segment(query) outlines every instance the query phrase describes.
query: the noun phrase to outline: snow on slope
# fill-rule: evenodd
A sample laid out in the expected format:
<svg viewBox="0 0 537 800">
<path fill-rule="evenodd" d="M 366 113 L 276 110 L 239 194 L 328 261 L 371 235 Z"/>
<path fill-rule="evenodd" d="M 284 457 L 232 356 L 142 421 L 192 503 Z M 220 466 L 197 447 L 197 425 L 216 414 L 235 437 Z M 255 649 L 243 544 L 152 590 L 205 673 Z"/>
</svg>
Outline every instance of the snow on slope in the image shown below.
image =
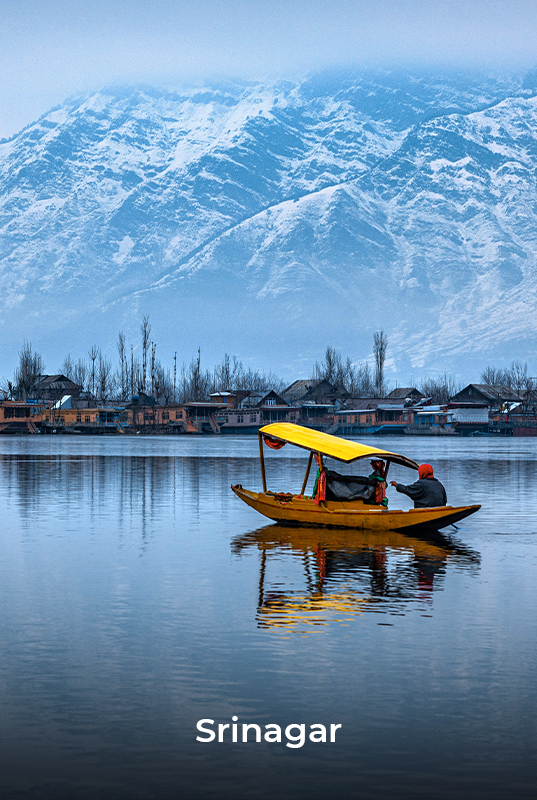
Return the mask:
<svg viewBox="0 0 537 800">
<path fill-rule="evenodd" d="M 269 369 L 287 365 L 292 378 L 331 342 L 358 360 L 367 355 L 373 329 L 386 328 L 392 355 L 401 370 L 461 369 L 460 362 L 535 356 L 528 338 L 535 334 L 536 216 L 534 169 L 537 131 L 536 99 L 513 77 L 323 73 L 300 83 L 224 85 L 169 94 L 151 89 L 111 90 L 69 101 L 0 146 L 0 294 L 2 333 L 14 360 L 23 338 L 41 341 L 47 357 L 62 360 L 67 351 L 83 355 L 94 339 L 109 347 L 120 326 L 136 338 L 140 315 L 150 310 L 158 330 L 157 342 L 189 359 L 198 343 L 218 360 L 226 349 Z"/>
</svg>

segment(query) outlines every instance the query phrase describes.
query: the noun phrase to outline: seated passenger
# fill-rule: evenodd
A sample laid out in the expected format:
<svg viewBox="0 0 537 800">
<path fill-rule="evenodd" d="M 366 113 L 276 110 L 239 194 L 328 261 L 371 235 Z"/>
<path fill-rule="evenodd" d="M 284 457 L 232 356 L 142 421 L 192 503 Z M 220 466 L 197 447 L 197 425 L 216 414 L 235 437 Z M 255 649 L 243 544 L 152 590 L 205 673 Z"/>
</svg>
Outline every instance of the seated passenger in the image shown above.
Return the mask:
<svg viewBox="0 0 537 800">
<path fill-rule="evenodd" d="M 327 499 L 327 476 L 325 467 L 320 468 L 322 463 L 319 454 L 315 454 L 315 461 L 318 466 L 312 497 L 317 505 L 323 502 Z"/>
<path fill-rule="evenodd" d="M 447 502 L 446 492 L 444 486 L 434 477 L 432 465 L 426 464 L 422 464 L 419 468 L 418 472 L 419 480 L 410 485 L 404 485 L 395 481 L 390 481 L 390 485 L 395 487 L 397 491 L 407 495 L 414 501 L 414 508 L 446 506 Z"/>
<path fill-rule="evenodd" d="M 368 476 L 370 480 L 374 480 L 376 482 L 374 490 L 374 494 L 370 502 L 387 507 L 388 501 L 386 494 L 385 465 L 383 460 L 378 459 L 374 459 L 370 462 L 373 468 L 373 473 Z"/>
</svg>

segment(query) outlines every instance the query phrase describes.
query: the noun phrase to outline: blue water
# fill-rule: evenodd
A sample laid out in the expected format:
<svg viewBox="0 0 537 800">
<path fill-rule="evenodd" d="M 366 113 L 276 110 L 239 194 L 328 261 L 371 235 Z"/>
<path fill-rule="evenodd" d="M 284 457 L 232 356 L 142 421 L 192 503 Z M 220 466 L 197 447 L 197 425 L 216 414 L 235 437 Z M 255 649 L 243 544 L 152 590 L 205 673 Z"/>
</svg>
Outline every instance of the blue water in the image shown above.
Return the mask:
<svg viewBox="0 0 537 800">
<path fill-rule="evenodd" d="M 482 503 L 482 511 L 432 540 L 310 529 L 290 529 L 270 524 L 230 493 L 231 482 L 260 489 L 257 437 L 26 437 L 0 437 L 0 642 L 0 798 L 163 798 L 454 798 L 533 798 L 537 779 L 537 682 L 534 678 L 537 624 L 537 441 L 530 439 L 377 438 L 375 444 L 433 464 L 452 504 Z M 282 726 L 282 743 L 233 740 L 227 728 L 222 742 L 198 742 L 196 724 L 202 718 L 231 724 L 234 715 L 239 722 Z M 276 491 L 301 489 L 306 454 L 289 446 L 267 456 L 267 484 Z M 300 748 L 288 748 L 284 730 L 291 723 L 340 725 L 333 743 L 307 742 Z M 410 507 L 407 498 L 389 489 L 390 507 Z M 393 465 L 390 477 L 409 483 L 415 475 Z"/>
</svg>

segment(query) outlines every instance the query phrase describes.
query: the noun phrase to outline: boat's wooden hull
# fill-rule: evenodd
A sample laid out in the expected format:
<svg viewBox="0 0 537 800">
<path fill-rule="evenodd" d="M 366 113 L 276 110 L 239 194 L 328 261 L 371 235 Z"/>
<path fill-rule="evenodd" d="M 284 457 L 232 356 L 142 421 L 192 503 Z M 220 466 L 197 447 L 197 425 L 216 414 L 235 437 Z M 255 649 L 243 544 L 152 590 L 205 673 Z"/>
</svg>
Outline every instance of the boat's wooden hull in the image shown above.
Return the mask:
<svg viewBox="0 0 537 800">
<path fill-rule="evenodd" d="M 449 506 L 406 510 L 391 510 L 365 504 L 359 501 L 337 502 L 326 501 L 318 505 L 311 498 L 292 495 L 284 496 L 267 493 L 258 493 L 247 490 L 239 484 L 230 486 L 235 494 L 248 505 L 269 519 L 284 524 L 325 526 L 363 530 L 398 531 L 425 529 L 440 529 L 457 522 L 479 510 L 480 505 L 457 507 Z"/>
</svg>

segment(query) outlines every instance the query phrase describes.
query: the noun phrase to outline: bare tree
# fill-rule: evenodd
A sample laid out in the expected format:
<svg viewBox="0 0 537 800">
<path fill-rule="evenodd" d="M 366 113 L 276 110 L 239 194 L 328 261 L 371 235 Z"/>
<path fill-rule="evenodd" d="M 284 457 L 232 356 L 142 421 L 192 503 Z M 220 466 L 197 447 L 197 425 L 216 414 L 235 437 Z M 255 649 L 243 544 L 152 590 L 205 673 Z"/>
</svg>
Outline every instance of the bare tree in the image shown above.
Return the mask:
<svg viewBox="0 0 537 800">
<path fill-rule="evenodd" d="M 505 382 L 504 374 L 504 370 L 493 366 L 487 366 L 481 374 L 480 379 L 483 384 L 488 386 L 499 385 Z"/>
<path fill-rule="evenodd" d="M 25 339 L 22 350 L 19 353 L 19 365 L 14 374 L 14 382 L 18 399 L 26 400 L 33 387 L 38 376 L 44 373 L 44 364 L 40 355 L 32 350 L 32 346 L 30 342 Z"/>
<path fill-rule="evenodd" d="M 501 368 L 488 365 L 481 375 L 481 380 L 487 385 L 508 388 L 520 393 L 532 391 L 534 379 L 528 375 L 528 367 L 526 362 L 513 361 L 510 368 Z"/>
<path fill-rule="evenodd" d="M 74 368 L 74 364 L 69 353 L 64 360 L 61 368 L 61 372 L 63 375 L 71 380 L 73 379 Z"/>
<path fill-rule="evenodd" d="M 527 375 L 525 379 L 524 389 L 527 399 L 531 398 L 535 399 L 534 397 L 537 386 L 537 378 Z"/>
<path fill-rule="evenodd" d="M 480 376 L 481 380 L 485 385 L 492 386 L 496 386 L 511 387 L 512 377 L 511 370 L 508 368 L 503 368 L 491 366 L 487 366 Z"/>
<path fill-rule="evenodd" d="M 352 396 L 357 397 L 373 397 L 375 394 L 375 388 L 373 378 L 369 365 L 366 361 L 365 364 L 360 364 L 358 368 L 354 368 L 352 372 L 351 379 L 347 387 Z"/>
<path fill-rule="evenodd" d="M 421 391 L 426 397 L 431 398 L 436 404 L 444 404 L 448 402 L 450 398 L 458 392 L 461 388 L 452 375 L 445 374 L 438 378 L 433 378 L 429 377 L 422 381 L 421 386 Z"/>
<path fill-rule="evenodd" d="M 230 356 L 225 352 L 224 358 L 220 365 L 217 365 L 214 369 L 214 376 L 213 381 L 215 388 L 215 390 L 228 391 L 234 388 L 232 382 L 232 374 L 230 362 Z"/>
<path fill-rule="evenodd" d="M 376 393 L 369 365 L 366 363 L 355 366 L 348 355 L 344 361 L 339 351 L 328 345 L 323 362 L 315 362 L 312 378 L 316 380 L 323 379 L 329 380 L 334 386 L 344 388 L 354 397 L 371 397 Z"/>
<path fill-rule="evenodd" d="M 74 367 L 73 374 L 73 378 L 74 382 L 86 389 L 86 381 L 88 374 L 88 368 L 86 363 L 83 359 L 79 359 Z"/>
<path fill-rule="evenodd" d="M 201 371 L 201 352 L 199 347 L 198 352 L 197 359 L 193 359 L 190 365 L 190 383 L 191 399 L 195 401 L 202 399 L 203 391 L 203 377 Z"/>
<path fill-rule="evenodd" d="M 329 345 L 326 349 L 323 362 L 320 365 L 317 361 L 314 366 L 314 377 L 318 379 L 323 379 L 333 384 L 336 384 L 337 376 L 342 370 L 342 360 L 340 352 L 335 349 L 334 347 Z"/>
<path fill-rule="evenodd" d="M 154 380 L 155 396 L 157 400 L 161 397 L 163 398 L 166 405 L 170 403 L 174 395 L 175 388 L 172 382 L 169 369 L 165 370 L 161 363 L 157 360 L 154 366 Z"/>
<path fill-rule="evenodd" d="M 386 388 L 384 374 L 384 367 L 388 342 L 388 340 L 382 328 L 381 330 L 374 333 L 374 342 L 373 351 L 375 362 L 375 377 L 374 381 L 377 397 L 383 397 L 386 391 Z"/>
<path fill-rule="evenodd" d="M 261 393 L 273 389 L 277 392 L 282 392 L 286 384 L 277 376 L 271 372 L 267 374 L 258 371 L 251 368 L 245 369 L 241 361 L 234 354 L 232 358 L 226 353 L 222 362 L 215 367 L 207 389 L 207 394 L 211 391 L 230 391 L 238 389 L 256 393 Z"/>
<path fill-rule="evenodd" d="M 121 330 L 118 335 L 117 348 L 118 349 L 119 361 L 118 373 L 119 377 L 119 386 L 121 399 L 126 399 L 127 389 L 127 380 L 128 374 L 126 366 L 126 360 L 125 337 Z"/>
<path fill-rule="evenodd" d="M 517 392 L 522 393 L 524 390 L 528 381 L 528 370 L 526 362 L 522 363 L 517 361 L 512 363 L 510 370 L 511 378 L 510 387 Z"/>
<path fill-rule="evenodd" d="M 94 397 L 95 395 L 96 369 L 95 363 L 97 359 L 100 355 L 100 349 L 96 345 L 92 345 L 91 349 L 88 352 L 88 356 L 91 364 L 89 374 L 89 382 L 91 386 L 91 392 Z"/>
<path fill-rule="evenodd" d="M 99 358 L 97 376 L 98 395 L 100 400 L 104 403 L 106 403 L 112 388 L 111 373 L 112 366 L 110 361 L 99 352 Z"/>
<path fill-rule="evenodd" d="M 320 364 L 316 362 L 313 369 L 313 379 L 316 380 L 322 379 L 326 380 L 336 387 L 346 387 L 353 379 L 353 368 L 352 363 L 349 357 L 344 362 L 340 352 L 331 346 L 327 346 L 323 360 Z"/>
<path fill-rule="evenodd" d="M 245 378 L 244 367 L 234 354 L 232 360 L 229 355 L 225 353 L 223 361 L 214 368 L 213 379 L 214 391 L 218 390 L 229 391 L 235 388 L 245 388 L 243 385 Z"/>
<path fill-rule="evenodd" d="M 141 326 L 142 342 L 142 373 L 141 390 L 146 392 L 147 380 L 147 352 L 150 339 L 151 326 L 150 325 L 148 316 L 144 316 Z"/>
<path fill-rule="evenodd" d="M 156 357 L 155 359 L 156 353 L 156 344 L 152 342 L 151 345 L 151 395 L 155 394 L 155 382 L 156 378 L 155 371 Z"/>
</svg>

